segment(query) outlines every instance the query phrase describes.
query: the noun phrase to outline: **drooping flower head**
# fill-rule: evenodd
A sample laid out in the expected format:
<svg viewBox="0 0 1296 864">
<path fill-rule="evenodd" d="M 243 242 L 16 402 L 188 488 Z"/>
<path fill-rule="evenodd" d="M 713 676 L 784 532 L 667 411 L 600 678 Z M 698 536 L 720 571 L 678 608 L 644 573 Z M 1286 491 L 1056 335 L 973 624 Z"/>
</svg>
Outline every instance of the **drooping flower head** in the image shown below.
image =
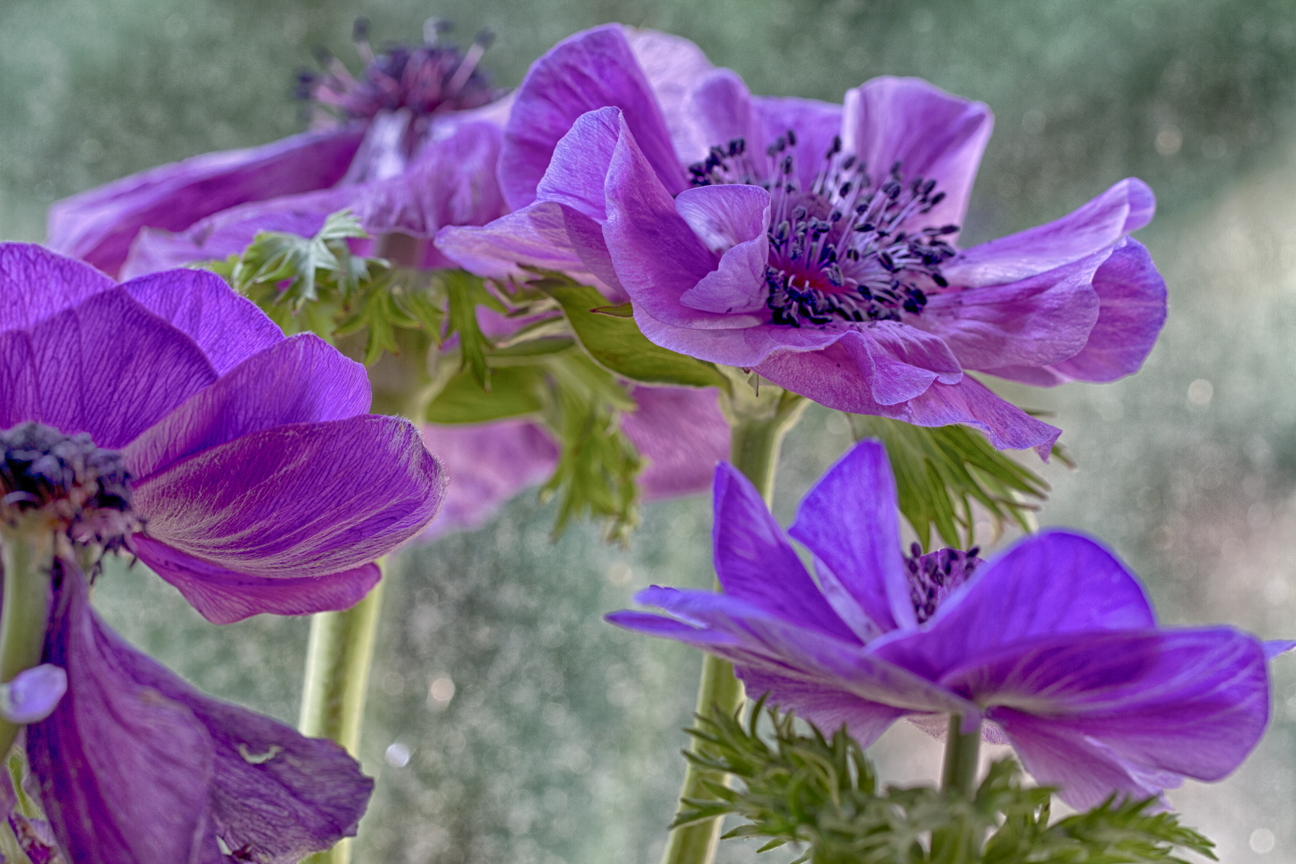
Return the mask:
<svg viewBox="0 0 1296 864">
<path fill-rule="evenodd" d="M 935 714 L 958 714 L 966 724 L 984 721 L 986 738 L 1014 745 L 1028 771 L 1078 809 L 1091 807 L 1115 792 L 1142 799 L 1178 785 L 1183 777 L 1217 781 L 1232 771 L 1256 745 L 1267 722 L 1270 700 L 1265 656 L 1289 648 L 1293 643 L 1265 643 L 1232 628 L 1168 629 L 1158 627 L 1148 600 L 1134 575 L 1102 544 L 1077 533 L 1053 529 L 1023 540 L 988 562 L 953 549 L 907 558 L 901 552 L 894 482 L 882 445 L 867 441 L 856 446 L 806 495 L 789 533 L 815 556 L 813 578 L 751 484 L 730 466 L 722 464 L 715 477 L 714 561 L 724 594 L 651 587 L 635 599 L 662 609 L 669 615 L 617 612 L 609 620 L 628 629 L 682 641 L 731 660 L 751 695 L 769 692 L 771 700 L 830 729 L 846 724 L 865 747 L 896 720 L 906 716 L 926 727 Z"/>
<path fill-rule="evenodd" d="M 449 228 L 437 237 L 443 252 L 473 270 L 520 273 L 518 264 L 551 267 L 564 258 L 627 294 L 644 335 L 663 347 L 714 362 L 745 368 L 830 407 L 931 426 L 958 422 L 981 428 L 997 447 L 1035 447 L 1045 455 L 1059 432 L 1000 399 L 965 371 L 974 370 L 1044 386 L 1067 380 L 1109 381 L 1137 370 L 1165 320 L 1164 284 L 1143 247 L 1126 235 L 1150 221 L 1154 205 L 1150 190 L 1138 180 L 1124 180 L 1075 213 L 1048 225 L 962 251 L 956 242 L 992 117 L 986 106 L 952 96 L 916 79 L 879 78 L 848 92 L 842 106 L 791 98 L 752 97 L 734 72 L 711 68 L 697 50 L 673 49 L 682 57 L 669 88 L 652 83 L 622 27 L 611 25 L 572 36 L 535 63 L 519 91 L 501 155 L 501 184 L 514 213 L 481 228 Z"/>
<path fill-rule="evenodd" d="M 203 696 L 122 642 L 92 613 L 81 562 L 104 550 L 129 549 L 181 592 L 206 618 L 222 624 L 262 612 L 297 614 L 347 608 L 363 597 L 380 576 L 374 560 L 421 530 L 437 512 L 445 480 L 408 421 L 365 414 L 371 396 L 363 369 L 314 336 L 285 337 L 262 313 L 209 272 L 175 271 L 117 284 L 92 268 L 33 245 L 0 243 L 0 446 L 0 544 L 28 529 L 53 537 L 50 611 L 41 662 L 65 672 L 52 712 L 27 726 L 27 750 L 56 836 L 71 860 L 95 862 L 218 860 L 220 842 L 254 860 L 290 863 L 354 831 L 372 785 L 339 746 L 303 738 L 285 726 Z M 8 709 L 36 703 L 61 682 L 52 678 L 31 693 L 6 691 L 0 707 L 11 722 L 27 722 Z"/>
</svg>

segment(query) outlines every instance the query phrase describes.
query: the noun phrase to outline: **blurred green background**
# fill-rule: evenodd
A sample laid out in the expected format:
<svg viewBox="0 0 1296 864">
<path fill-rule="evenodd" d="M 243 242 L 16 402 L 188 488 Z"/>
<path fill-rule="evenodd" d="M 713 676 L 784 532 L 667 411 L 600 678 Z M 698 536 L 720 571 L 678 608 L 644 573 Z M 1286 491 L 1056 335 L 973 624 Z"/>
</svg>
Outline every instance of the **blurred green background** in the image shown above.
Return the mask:
<svg viewBox="0 0 1296 864">
<path fill-rule="evenodd" d="M 976 188 L 963 240 L 976 242 L 1062 215 L 1124 176 L 1140 175 L 1159 195 L 1160 215 L 1141 234 L 1170 285 L 1170 323 L 1142 373 L 1115 385 L 1004 389 L 1016 402 L 1054 411 L 1079 470 L 1043 469 L 1055 490 L 1040 519 L 1100 534 L 1143 575 L 1167 622 L 1229 622 L 1271 638 L 1296 634 L 1296 361 L 1296 9 L 1286 0 L 871 2 L 867 0 L 575 0 L 417 3 L 406 0 L 0 0 L 0 239 L 41 240 L 50 202 L 135 171 L 209 150 L 261 144 L 301 129 L 300 107 L 290 98 L 295 73 L 323 45 L 352 64 L 351 21 L 368 15 L 375 41 L 416 40 L 431 14 L 453 20 L 462 43 L 485 25 L 499 35 L 485 62 L 501 85 L 516 85 L 535 56 L 574 30 L 613 20 L 680 33 L 744 76 L 754 92 L 839 99 L 843 91 L 877 74 L 916 75 L 993 107 L 997 123 Z M 656 861 L 683 768 L 676 753 L 691 710 L 699 658 L 686 649 L 624 634 L 599 621 L 648 582 L 699 586 L 709 580 L 709 505 L 700 498 L 651 505 L 629 551 L 606 547 L 589 525 L 550 545 L 551 512 L 526 493 L 487 528 L 405 554 L 388 589 L 362 761 L 379 784 L 357 847 L 358 862 L 565 864 Z M 259 618 L 221 629 L 205 623 L 166 585 L 143 570 L 114 569 L 99 585 L 97 605 L 128 637 L 209 692 L 295 721 L 307 625 L 304 620 Z M 1296 659 L 1274 666 L 1274 724 L 1258 750 L 1237 774 L 1218 786 L 1191 785 L 1172 796 L 1191 822 L 1216 839 L 1226 862 L 1296 862 L 1296 828 L 1290 814 L 1296 778 Z M 776 509 L 785 522 L 807 486 L 850 442 L 841 418 L 813 410 L 787 442 Z M 896 779 L 934 778 L 939 756 L 933 743 L 903 723 L 876 747 L 878 758 Z M 752 861 L 755 845 L 730 843 L 721 861 Z"/>
</svg>

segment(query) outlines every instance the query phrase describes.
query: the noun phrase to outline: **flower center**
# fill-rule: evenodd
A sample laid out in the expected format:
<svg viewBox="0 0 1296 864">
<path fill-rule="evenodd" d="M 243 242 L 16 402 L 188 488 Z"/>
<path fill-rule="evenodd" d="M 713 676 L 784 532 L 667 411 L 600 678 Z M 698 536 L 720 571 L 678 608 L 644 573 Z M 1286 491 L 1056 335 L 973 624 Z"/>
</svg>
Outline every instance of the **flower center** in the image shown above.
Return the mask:
<svg viewBox="0 0 1296 864">
<path fill-rule="evenodd" d="M 914 543 L 911 548 L 912 556 L 905 559 L 912 600 L 919 625 L 928 620 L 951 593 L 969 579 L 976 567 L 982 563 L 982 559 L 978 558 L 979 547 L 974 546 L 966 552 L 948 548 L 923 555 L 920 544 Z"/>
<path fill-rule="evenodd" d="M 130 534 L 142 527 L 142 522 L 131 510 L 130 476 L 119 452 L 97 448 L 88 434 L 67 435 L 55 428 L 35 422 L 28 422 L 0 432 L 0 524 L 15 526 L 19 520 L 33 515 L 47 518 L 59 533 L 81 544 L 95 543 L 106 549 L 117 549 L 127 545 Z"/>
<path fill-rule="evenodd" d="M 946 197 L 936 189 L 936 180 L 916 177 L 906 181 L 899 161 L 876 189 L 865 164 L 852 154 L 843 154 L 840 137 L 835 138 L 809 190 L 800 188 L 790 147 L 796 144 L 796 134 L 791 129 L 766 150 L 771 170 L 760 172 L 740 137 L 724 147 L 713 147 L 706 160 L 689 167 L 694 186 L 728 183 L 759 185 L 771 193 L 770 248 L 766 269 L 767 303 L 774 323 L 800 327 L 803 322 L 821 326 L 837 319 L 852 321 L 900 320 L 902 312 L 919 316 L 927 302 L 927 295 L 948 285 L 939 267 L 956 253 L 944 238 L 958 231 L 957 225 L 931 226 L 914 225 Z"/>
<path fill-rule="evenodd" d="M 416 116 L 481 107 L 499 98 L 503 92 L 490 86 L 489 77 L 477 66 L 494 36 L 488 30 L 480 32 L 469 49 L 462 53 L 453 45 L 441 42 L 439 36 L 449 25 L 438 19 L 430 19 L 425 26 L 425 43 L 417 48 L 396 46 L 381 54 L 375 55 L 368 41 L 368 22 L 362 18 L 356 21 L 354 34 L 357 50 L 366 65 L 359 78 L 354 77 L 340 60 L 326 54 L 319 58 L 326 71 L 322 74 L 306 71 L 299 73 L 298 97 L 333 110 L 349 118 L 371 119 L 380 113 L 408 109 Z"/>
</svg>

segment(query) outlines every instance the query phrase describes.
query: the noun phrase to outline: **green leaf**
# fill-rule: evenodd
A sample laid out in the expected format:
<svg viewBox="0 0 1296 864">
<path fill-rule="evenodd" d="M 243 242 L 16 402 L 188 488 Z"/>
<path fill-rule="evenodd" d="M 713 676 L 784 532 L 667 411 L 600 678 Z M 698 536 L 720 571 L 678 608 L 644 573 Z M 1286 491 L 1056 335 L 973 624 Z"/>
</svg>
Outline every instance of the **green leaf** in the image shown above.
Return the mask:
<svg viewBox="0 0 1296 864">
<path fill-rule="evenodd" d="M 470 370 L 480 388 L 487 391 L 491 388 L 490 371 L 486 361 L 485 353 L 492 345 L 479 328 L 476 309 L 480 304 L 501 312 L 507 311 L 502 303 L 489 292 L 480 278 L 465 271 L 442 271 L 440 278 L 448 299 L 448 325 L 446 336 L 458 333 L 460 338 L 460 349 L 463 368 Z"/>
<path fill-rule="evenodd" d="M 995 449 L 976 431 L 966 426 L 920 427 L 890 419 L 861 415 L 848 415 L 856 440 L 874 436 L 884 442 L 897 485 L 900 511 L 914 528 L 925 550 L 930 550 L 932 528 L 948 546 L 967 548 L 973 543 L 972 501 L 979 503 L 996 523 L 997 531 L 1010 520 L 1029 532 L 1034 526 L 1029 514 L 1046 498 L 1050 487 L 1041 477 Z"/>
<path fill-rule="evenodd" d="M 493 369 L 490 392 L 483 391 L 471 370 L 461 371 L 449 380 L 427 407 L 425 417 L 428 422 L 446 424 L 480 423 L 528 415 L 537 415 L 545 410 L 550 400 L 545 372 L 536 366 L 513 366 Z"/>
<path fill-rule="evenodd" d="M 631 317 L 628 303 L 617 307 L 608 307 L 606 300 L 595 288 L 576 284 L 564 277 L 541 279 L 529 285 L 541 289 L 560 304 L 578 339 L 593 358 L 606 368 L 628 379 L 642 383 L 697 387 L 718 387 L 728 390 L 729 382 L 713 364 L 667 350 L 652 343 L 641 333 Z"/>
</svg>

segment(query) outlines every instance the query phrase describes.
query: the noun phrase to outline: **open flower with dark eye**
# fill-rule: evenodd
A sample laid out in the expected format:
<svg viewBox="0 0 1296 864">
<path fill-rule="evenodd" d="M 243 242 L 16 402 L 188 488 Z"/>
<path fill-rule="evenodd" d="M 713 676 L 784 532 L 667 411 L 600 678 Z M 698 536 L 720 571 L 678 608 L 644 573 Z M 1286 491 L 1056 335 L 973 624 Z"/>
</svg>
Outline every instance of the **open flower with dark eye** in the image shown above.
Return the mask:
<svg viewBox="0 0 1296 864">
<path fill-rule="evenodd" d="M 727 464 L 718 469 L 715 484 L 714 563 L 724 594 L 651 587 L 635 599 L 665 610 L 670 617 L 634 612 L 615 613 L 608 620 L 629 629 L 685 642 L 732 661 L 747 688 L 830 729 L 845 723 L 865 747 L 900 717 L 911 717 L 927 728 L 934 714 L 955 714 L 969 726 L 984 721 L 986 738 L 1015 746 L 1025 766 L 1042 783 L 1060 787 L 1063 799 L 1079 809 L 1093 806 L 1114 792 L 1142 799 L 1178 785 L 1183 777 L 1217 781 L 1233 771 L 1256 745 L 1268 720 L 1270 690 L 1265 659 L 1294 643 L 1266 643 L 1232 628 L 1160 629 L 1137 578 L 1103 545 L 1077 533 L 1054 529 L 1023 540 L 988 562 L 952 549 L 907 559 L 901 552 L 894 482 L 882 444 L 865 440 L 841 460 L 807 494 L 788 533 L 814 554 L 813 578 L 749 481 Z"/>
<path fill-rule="evenodd" d="M 408 421 L 365 414 L 371 396 L 363 368 L 312 335 L 287 338 L 258 310 L 210 272 L 175 271 L 117 284 L 89 266 L 30 244 L 0 244 L 0 550 L 5 556 L 5 592 L 0 657 L 7 683 L 0 690 L 4 750 L 24 723 L 28 754 L 55 837 L 69 860 L 81 862 L 210 861 L 229 853 L 250 860 L 288 864 L 354 833 L 373 784 L 339 745 L 303 737 L 281 724 L 204 696 L 120 640 L 92 612 L 82 565 L 107 549 L 129 549 L 175 586 L 206 617 L 220 624 L 261 612 L 296 614 L 347 608 L 364 596 L 380 576 L 374 560 L 421 530 L 435 514 L 442 496 L 443 474 Z M 31 637 L 29 660 L 15 669 L 16 655 L 23 633 Z"/>
<path fill-rule="evenodd" d="M 992 118 L 986 106 L 951 96 L 917 79 L 878 78 L 848 92 L 842 106 L 801 99 L 752 97 L 736 74 L 698 61 L 677 67 L 693 80 L 664 94 L 649 82 L 622 27 L 611 25 L 572 36 L 535 63 L 518 93 L 501 154 L 501 188 L 514 212 L 482 228 L 444 228 L 436 240 L 444 253 L 477 271 L 519 272 L 516 265 L 582 267 L 633 300 L 636 321 L 648 339 L 677 352 L 746 369 L 830 407 L 930 426 L 961 422 L 982 429 L 997 447 L 1048 449 L 1059 433 L 996 396 L 966 369 L 1045 386 L 1067 380 L 1110 381 L 1137 370 L 1165 321 L 1165 287 L 1144 247 L 1126 235 L 1149 222 L 1155 205 L 1150 190 L 1138 180 L 1126 179 L 1080 209 L 1056 222 L 962 251 L 956 242 Z"/>
<path fill-rule="evenodd" d="M 427 241 L 443 225 L 485 223 L 504 212 L 494 173 L 503 122 L 510 100 L 490 83 L 478 64 L 491 37 L 484 33 L 466 53 L 438 39 L 438 28 L 430 23 L 423 46 L 396 47 L 374 57 L 362 31 L 356 35 L 366 69 L 354 78 L 339 60 L 328 58 L 326 76 L 305 75 L 299 93 L 318 107 L 316 129 L 262 146 L 201 155 L 125 178 L 56 203 L 49 213 L 48 244 L 56 251 L 85 260 L 111 275 L 127 278 L 243 250 L 259 229 L 314 235 L 330 213 L 350 208 L 372 234 L 398 233 L 414 238 L 412 254 L 435 264 L 442 260 Z"/>
</svg>

